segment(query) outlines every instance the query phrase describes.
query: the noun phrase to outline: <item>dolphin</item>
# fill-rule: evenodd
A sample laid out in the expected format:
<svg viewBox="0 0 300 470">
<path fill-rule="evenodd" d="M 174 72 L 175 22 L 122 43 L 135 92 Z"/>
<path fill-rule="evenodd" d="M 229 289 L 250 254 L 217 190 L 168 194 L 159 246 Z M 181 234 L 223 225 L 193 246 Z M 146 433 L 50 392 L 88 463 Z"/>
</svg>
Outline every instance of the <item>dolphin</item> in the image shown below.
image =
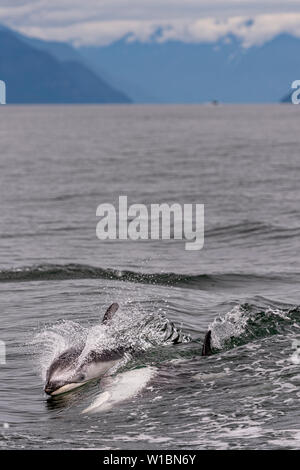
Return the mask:
<svg viewBox="0 0 300 470">
<path fill-rule="evenodd" d="M 76 347 L 72 347 L 60 354 L 51 364 L 46 373 L 46 383 L 44 389 L 46 394 L 53 396 L 68 392 L 77 388 L 93 380 L 98 379 L 103 376 L 113 367 L 124 358 L 124 354 L 133 352 L 132 347 L 122 348 L 121 347 L 113 350 L 105 350 L 99 351 L 91 350 L 82 362 L 78 360 L 85 346 L 83 345 Z M 177 344 L 190 341 L 189 337 L 181 333 L 172 322 L 167 321 L 160 330 L 164 336 L 164 343 Z M 102 324 L 108 324 L 120 306 L 114 302 L 107 310 L 102 320 Z"/>
<path fill-rule="evenodd" d="M 91 350 L 83 362 L 79 362 L 78 360 L 84 348 L 84 345 L 76 347 L 72 347 L 60 354 L 52 363 L 48 369 L 46 375 L 46 382 L 44 390 L 46 394 L 53 396 L 68 392 L 85 384 L 90 381 L 101 377 L 124 357 L 126 350 L 121 348 L 114 350 L 103 350 L 99 352 Z M 111 319 L 119 307 L 117 303 L 113 303 L 107 310 L 102 320 L 102 324 L 107 324 Z"/>
</svg>

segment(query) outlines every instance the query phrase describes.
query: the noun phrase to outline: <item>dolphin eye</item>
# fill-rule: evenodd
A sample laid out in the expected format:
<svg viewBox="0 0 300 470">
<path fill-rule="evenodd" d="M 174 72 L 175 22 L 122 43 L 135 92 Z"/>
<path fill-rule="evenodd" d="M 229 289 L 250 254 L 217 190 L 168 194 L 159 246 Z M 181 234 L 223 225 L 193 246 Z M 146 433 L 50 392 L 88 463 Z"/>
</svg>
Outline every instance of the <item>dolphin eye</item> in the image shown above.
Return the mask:
<svg viewBox="0 0 300 470">
<path fill-rule="evenodd" d="M 85 379 L 85 375 L 84 374 L 80 374 L 78 378 L 79 381 L 83 381 Z"/>
</svg>

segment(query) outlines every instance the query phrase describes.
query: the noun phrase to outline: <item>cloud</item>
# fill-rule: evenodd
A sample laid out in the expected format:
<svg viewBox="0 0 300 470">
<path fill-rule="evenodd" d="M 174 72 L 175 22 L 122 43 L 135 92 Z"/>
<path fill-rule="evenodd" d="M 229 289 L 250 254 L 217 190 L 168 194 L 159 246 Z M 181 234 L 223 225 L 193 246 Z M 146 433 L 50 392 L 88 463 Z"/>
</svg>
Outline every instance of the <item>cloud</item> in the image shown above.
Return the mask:
<svg viewBox="0 0 300 470">
<path fill-rule="evenodd" d="M 68 41 L 77 45 L 106 44 L 130 34 L 130 39 L 149 40 L 157 29 L 161 30 L 159 41 L 176 39 L 188 42 L 214 41 L 231 33 L 240 38 L 245 47 L 265 42 L 279 33 L 284 32 L 300 36 L 300 0 L 288 0 L 283 4 L 282 0 L 222 0 L 86 0 L 33 0 L 10 0 L 1 0 L 0 17 L 1 22 L 28 35 L 45 39 Z"/>
<path fill-rule="evenodd" d="M 160 40 L 162 41 L 178 39 L 185 42 L 214 42 L 223 37 L 232 34 L 240 38 L 244 47 L 261 44 L 271 39 L 281 33 L 288 33 L 300 38 L 300 12 L 293 14 L 277 14 L 259 15 L 255 17 L 245 17 L 241 16 L 233 17 L 221 20 L 217 20 L 214 18 L 205 18 L 189 22 L 181 22 L 166 29 L 162 32 Z"/>
</svg>

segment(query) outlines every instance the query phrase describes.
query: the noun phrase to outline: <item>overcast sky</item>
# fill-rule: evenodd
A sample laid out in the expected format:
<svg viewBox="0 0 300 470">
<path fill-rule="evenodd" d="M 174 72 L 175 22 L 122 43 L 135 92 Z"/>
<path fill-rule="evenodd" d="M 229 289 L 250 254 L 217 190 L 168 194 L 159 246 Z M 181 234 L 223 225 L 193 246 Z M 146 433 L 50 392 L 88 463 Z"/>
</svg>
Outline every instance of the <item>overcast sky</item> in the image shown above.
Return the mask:
<svg viewBox="0 0 300 470">
<path fill-rule="evenodd" d="M 178 39 L 185 41 L 213 41 L 229 33 L 233 33 L 241 37 L 246 47 L 256 43 L 261 43 L 281 32 L 287 32 L 300 37 L 300 0 L 112 0 L 0 0 L 0 22 L 29 35 L 46 39 L 69 41 L 76 45 L 87 44 L 105 44 L 118 39 L 129 33 L 140 40 L 147 40 L 158 27 L 162 28 L 161 40 Z"/>
</svg>

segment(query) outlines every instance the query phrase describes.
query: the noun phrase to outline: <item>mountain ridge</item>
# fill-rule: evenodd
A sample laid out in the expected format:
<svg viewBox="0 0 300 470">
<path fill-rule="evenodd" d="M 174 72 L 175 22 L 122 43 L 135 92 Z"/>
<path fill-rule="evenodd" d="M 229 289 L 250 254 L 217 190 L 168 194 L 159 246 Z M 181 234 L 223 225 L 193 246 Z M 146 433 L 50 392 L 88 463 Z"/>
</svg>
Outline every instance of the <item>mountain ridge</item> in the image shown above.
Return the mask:
<svg viewBox="0 0 300 470">
<path fill-rule="evenodd" d="M 279 102 L 289 91 L 291 83 L 297 76 L 300 65 L 300 55 L 300 39 L 288 34 L 280 34 L 263 44 L 245 48 L 239 38 L 230 33 L 215 42 L 186 43 L 177 40 L 163 42 L 128 40 L 127 36 L 108 45 L 102 46 L 82 46 L 77 49 L 81 54 L 96 71 L 99 64 L 112 76 L 119 75 L 119 83 L 123 83 L 126 92 L 126 83 L 134 82 L 140 85 L 147 94 L 143 99 L 131 92 L 132 97 L 136 102 L 180 103 L 198 103 L 216 100 L 227 103 L 268 102 Z"/>
<path fill-rule="evenodd" d="M 74 60 L 60 60 L 48 51 L 33 47 L 29 44 L 30 40 L 17 33 L 5 27 L 0 27 L 0 78 L 6 82 L 7 90 L 7 103 L 15 103 L 19 104 L 30 103 L 70 103 L 130 103 L 131 99 L 124 93 L 116 89 L 106 82 L 83 62 Z"/>
<path fill-rule="evenodd" d="M 160 41 L 159 32 L 151 36 L 148 41 L 141 42 L 128 35 L 108 45 L 75 47 L 70 44 L 58 41 L 49 41 L 25 36 L 0 24 L 0 77 L 8 83 L 8 102 L 83 103 L 128 103 L 132 101 L 139 103 L 200 103 L 214 101 L 233 103 L 262 103 L 287 101 L 291 92 L 290 87 L 293 80 L 298 79 L 300 39 L 289 34 L 280 34 L 262 44 L 245 48 L 241 39 L 231 33 L 213 42 L 192 42 L 188 43 L 177 40 Z M 21 57 L 21 64 L 7 57 L 4 65 L 3 35 L 12 35 L 23 47 L 31 48 L 22 53 L 32 60 L 29 68 Z M 29 73 L 41 68 L 41 61 L 45 72 L 29 78 Z M 36 55 L 33 60 L 33 49 Z"/>
</svg>

